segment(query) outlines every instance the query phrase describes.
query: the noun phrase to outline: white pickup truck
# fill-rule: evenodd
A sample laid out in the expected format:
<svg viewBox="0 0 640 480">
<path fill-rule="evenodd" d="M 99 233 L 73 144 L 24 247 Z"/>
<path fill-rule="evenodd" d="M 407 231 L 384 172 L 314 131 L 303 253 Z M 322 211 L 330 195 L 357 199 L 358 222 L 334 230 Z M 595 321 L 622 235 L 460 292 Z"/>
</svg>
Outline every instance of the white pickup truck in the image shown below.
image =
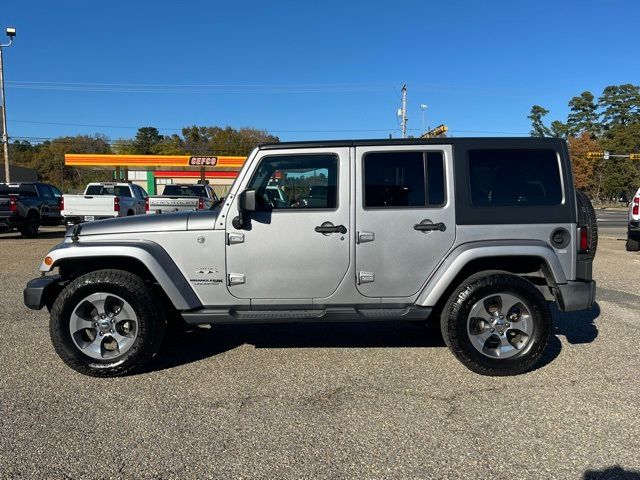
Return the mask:
<svg viewBox="0 0 640 480">
<path fill-rule="evenodd" d="M 62 206 L 62 214 L 68 226 L 84 222 L 142 214 L 146 213 L 148 196 L 144 189 L 137 185 L 125 182 L 101 182 L 88 184 L 83 195 L 63 195 Z"/>
<path fill-rule="evenodd" d="M 640 251 L 640 187 L 629 204 L 628 219 L 628 234 L 626 244 L 626 251 Z"/>
<path fill-rule="evenodd" d="M 169 184 L 164 187 L 163 195 L 149 196 L 148 201 L 147 213 L 168 213 L 210 209 L 218 203 L 218 198 L 212 187 L 207 184 Z"/>
</svg>

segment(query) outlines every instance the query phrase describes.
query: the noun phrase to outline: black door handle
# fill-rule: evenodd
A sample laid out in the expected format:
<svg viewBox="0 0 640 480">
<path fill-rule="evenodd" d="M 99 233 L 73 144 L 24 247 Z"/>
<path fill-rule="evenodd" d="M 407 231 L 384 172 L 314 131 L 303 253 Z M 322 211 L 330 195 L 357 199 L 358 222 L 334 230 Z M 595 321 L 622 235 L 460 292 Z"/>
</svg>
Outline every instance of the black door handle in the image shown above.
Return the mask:
<svg viewBox="0 0 640 480">
<path fill-rule="evenodd" d="M 415 224 L 413 228 L 418 231 L 440 231 L 444 232 L 446 229 L 446 225 L 441 222 L 433 224 L 434 223 L 425 223 Z"/>
<path fill-rule="evenodd" d="M 343 225 L 339 225 L 335 226 L 331 224 L 326 224 L 328 225 L 323 224 L 323 225 L 315 227 L 315 231 L 319 233 L 325 234 L 336 233 L 346 234 L 347 230 L 345 226 Z"/>
</svg>

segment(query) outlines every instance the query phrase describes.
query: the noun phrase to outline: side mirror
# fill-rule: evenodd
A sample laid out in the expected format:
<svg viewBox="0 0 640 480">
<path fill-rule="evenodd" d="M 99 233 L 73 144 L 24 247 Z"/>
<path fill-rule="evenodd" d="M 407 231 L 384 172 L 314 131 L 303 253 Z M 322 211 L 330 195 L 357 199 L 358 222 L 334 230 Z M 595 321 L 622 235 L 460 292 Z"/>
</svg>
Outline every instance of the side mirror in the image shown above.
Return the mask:
<svg viewBox="0 0 640 480">
<path fill-rule="evenodd" d="M 240 193 L 238 204 L 238 208 L 240 213 L 250 213 L 256 211 L 256 191 L 253 189 L 248 189 Z"/>
<path fill-rule="evenodd" d="M 256 211 L 256 191 L 252 189 L 247 189 L 240 193 L 238 199 L 238 215 L 233 220 L 232 224 L 234 228 L 239 229 L 243 229 L 245 226 L 245 222 L 244 215 Z"/>
</svg>

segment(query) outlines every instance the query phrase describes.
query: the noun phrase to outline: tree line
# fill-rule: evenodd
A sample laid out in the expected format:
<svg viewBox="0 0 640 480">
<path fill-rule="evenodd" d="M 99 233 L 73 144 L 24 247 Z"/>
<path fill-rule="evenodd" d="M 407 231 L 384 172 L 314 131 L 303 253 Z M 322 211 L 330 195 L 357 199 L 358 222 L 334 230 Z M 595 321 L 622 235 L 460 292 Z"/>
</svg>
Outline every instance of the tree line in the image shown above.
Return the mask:
<svg viewBox="0 0 640 480">
<path fill-rule="evenodd" d="M 235 129 L 228 127 L 189 126 L 182 129 L 181 134 L 162 135 L 156 127 L 145 127 L 139 128 L 134 138 L 111 141 L 104 135 L 82 135 L 61 137 L 35 144 L 24 140 L 17 140 L 10 144 L 9 151 L 11 164 L 36 169 L 41 180 L 57 185 L 67 191 L 81 188 L 91 181 L 105 181 L 112 178 L 112 172 L 98 169 L 68 167 L 64 165 L 64 154 L 69 153 L 186 155 L 216 155 L 247 156 L 258 144 L 279 142 L 278 137 L 269 134 L 265 131 L 252 128 Z"/>
<path fill-rule="evenodd" d="M 607 86 L 597 99 L 591 92 L 585 91 L 568 102 L 569 112 L 565 121 L 553 120 L 548 126 L 544 119 L 550 112 L 542 106 L 533 105 L 527 118 L 531 120 L 531 135 L 535 137 L 555 137 L 564 138 L 568 141 L 573 165 L 574 179 L 577 188 L 584 190 L 596 202 L 615 201 L 621 198 L 628 199 L 640 186 L 640 162 L 627 159 L 588 159 L 586 153 L 596 151 L 608 151 L 614 154 L 640 153 L 640 86 L 629 84 Z"/>
</svg>

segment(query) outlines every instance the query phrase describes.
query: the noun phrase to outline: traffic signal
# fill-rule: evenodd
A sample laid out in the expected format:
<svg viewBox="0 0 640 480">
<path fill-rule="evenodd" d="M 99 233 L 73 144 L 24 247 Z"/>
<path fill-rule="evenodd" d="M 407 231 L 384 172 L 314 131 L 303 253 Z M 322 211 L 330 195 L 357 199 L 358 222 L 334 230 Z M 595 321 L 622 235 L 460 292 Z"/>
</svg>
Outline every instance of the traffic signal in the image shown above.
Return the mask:
<svg viewBox="0 0 640 480">
<path fill-rule="evenodd" d="M 593 159 L 604 158 L 604 152 L 587 152 L 587 158 L 589 159 Z"/>
<path fill-rule="evenodd" d="M 640 153 L 633 153 L 635 154 L 630 154 L 629 158 L 632 160 L 640 160 Z"/>
</svg>

